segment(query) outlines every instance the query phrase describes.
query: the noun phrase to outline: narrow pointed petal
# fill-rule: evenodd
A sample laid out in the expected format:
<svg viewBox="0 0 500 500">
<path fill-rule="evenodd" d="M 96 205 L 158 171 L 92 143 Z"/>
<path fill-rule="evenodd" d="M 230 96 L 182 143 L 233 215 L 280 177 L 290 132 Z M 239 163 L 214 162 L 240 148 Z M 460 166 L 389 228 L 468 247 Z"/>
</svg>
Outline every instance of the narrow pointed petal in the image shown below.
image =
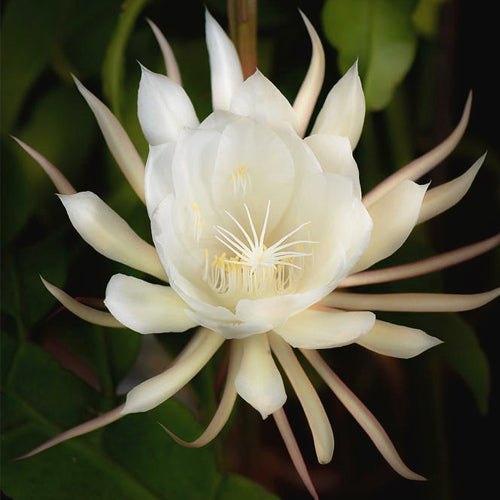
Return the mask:
<svg viewBox="0 0 500 500">
<path fill-rule="evenodd" d="M 162 425 L 162 427 L 170 436 L 175 442 L 183 446 L 191 448 L 198 448 L 208 444 L 217 437 L 227 422 L 230 416 L 236 400 L 237 394 L 235 387 L 235 380 L 240 365 L 242 352 L 242 346 L 240 342 L 236 340 L 231 342 L 231 352 L 226 382 L 221 400 L 211 421 L 203 433 L 196 439 L 190 442 L 180 438 Z"/>
<path fill-rule="evenodd" d="M 362 335 L 368 332 L 373 326 L 376 316 L 370 312 L 348 312 L 313 309 L 309 309 L 289 318 L 282 327 L 273 330 L 291 346 L 298 348 L 314 349 L 338 347 L 353 343 Z"/>
<path fill-rule="evenodd" d="M 154 247 L 140 238 L 124 220 L 96 195 L 91 192 L 80 192 L 72 195 L 63 195 L 59 196 L 67 212 L 71 222 L 82 238 L 98 252 L 111 259 L 147 273 L 166 282 L 167 278 Z"/>
<path fill-rule="evenodd" d="M 45 442 L 31 451 L 17 458 L 16 460 L 20 460 L 28 458 L 38 454 L 56 445 L 68 440 L 88 433 L 105 426 L 117 420 L 122 417 L 122 410 L 124 405 L 120 405 L 120 406 L 89 421 L 74 427 Z"/>
<path fill-rule="evenodd" d="M 450 208 L 460 201 L 467 192 L 484 161 L 486 152 L 462 175 L 451 181 L 430 190 L 425 195 L 417 223 L 422 223 L 442 213 Z"/>
<path fill-rule="evenodd" d="M 320 500 L 306 466 L 304 459 L 301 453 L 300 448 L 296 440 L 283 408 L 281 408 L 274 412 L 273 414 L 276 424 L 297 472 L 302 480 L 304 485 L 314 500 Z"/>
<path fill-rule="evenodd" d="M 464 262 L 480 255 L 497 247 L 500 243 L 500 233 L 491 237 L 471 245 L 465 246 L 461 248 L 418 261 L 411 263 L 370 271 L 361 272 L 348 277 L 342 281 L 338 288 L 343 287 L 352 287 L 380 283 L 389 282 L 427 274 Z"/>
<path fill-rule="evenodd" d="M 414 357 L 435 346 L 442 343 L 442 341 L 425 333 L 421 330 L 376 320 L 374 326 L 371 331 L 357 341 L 358 344 L 379 354 L 398 358 L 407 359 Z"/>
<path fill-rule="evenodd" d="M 406 240 L 416 224 L 427 186 L 423 186 L 407 180 L 403 182 L 367 209 L 373 221 L 373 227 L 370 242 L 367 249 L 352 272 L 357 272 L 365 269 L 393 254 Z"/>
<path fill-rule="evenodd" d="M 325 68 L 325 60 L 324 51 L 319 36 L 309 20 L 302 11 L 299 11 L 302 17 L 311 40 L 312 48 L 312 55 L 310 64 L 306 75 L 293 104 L 293 108 L 297 115 L 298 119 L 297 132 L 302 138 L 305 133 L 323 83 Z"/>
<path fill-rule="evenodd" d="M 57 167 L 56 167 L 37 151 L 16 137 L 12 136 L 13 139 L 36 161 L 48 176 L 60 194 L 75 194 L 76 190 L 60 171 Z"/>
<path fill-rule="evenodd" d="M 76 300 L 62 290 L 52 284 L 41 277 L 42 282 L 48 291 L 67 309 L 80 318 L 90 323 L 107 327 L 121 328 L 125 325 L 122 324 L 114 317 L 110 313 L 93 308 L 82 303 Z"/>
<path fill-rule="evenodd" d="M 295 391 L 303 409 L 312 433 L 317 457 L 319 463 L 324 464 L 329 463 L 332 459 L 334 447 L 334 438 L 332 429 L 327 415 L 314 387 L 311 383 L 295 355 L 292 349 L 285 341 L 275 334 L 270 334 L 269 339 L 272 350 L 278 359 Z"/>
<path fill-rule="evenodd" d="M 297 117 L 292 107 L 288 101 L 272 82 L 264 76 L 258 69 L 254 74 L 245 80 L 234 93 L 229 110 L 237 115 L 248 116 L 258 121 L 278 127 L 283 125 L 283 123 L 289 123 L 295 130 L 297 127 Z"/>
<path fill-rule="evenodd" d="M 388 177 L 365 195 L 363 199 L 364 204 L 368 207 L 374 203 L 406 179 L 415 180 L 423 176 L 446 158 L 455 148 L 462 137 L 467 126 L 470 115 L 472 100 L 472 93 L 469 93 L 462 116 L 457 126 L 447 138 L 437 146 L 420 157 L 414 160 Z"/>
<path fill-rule="evenodd" d="M 238 55 L 233 43 L 221 27 L 210 14 L 207 9 L 206 14 L 206 37 L 210 63 L 211 84 L 212 94 L 212 104 L 214 110 L 229 110 L 231 101 L 236 89 L 240 86 L 243 81 L 243 75 Z"/>
<path fill-rule="evenodd" d="M 342 292 L 334 292 L 322 300 L 320 304 L 336 308 L 355 310 L 418 312 L 457 312 L 470 310 L 480 307 L 500 296 L 500 288 L 475 294 L 451 294 L 429 293 L 399 293 L 377 294 L 362 294 Z"/>
<path fill-rule="evenodd" d="M 281 375 L 271 355 L 267 334 L 258 334 L 240 340 L 243 345 L 243 353 L 240 367 L 235 382 L 236 389 L 239 395 L 252 406 L 261 413 L 263 419 L 277 410 L 282 407 L 286 400 L 286 393 Z"/>
<path fill-rule="evenodd" d="M 193 337 L 184 350 L 169 368 L 160 374 L 145 381 L 134 388 L 128 393 L 125 405 L 122 411 L 122 415 L 147 411 L 159 405 L 175 394 L 191 380 L 205 365 L 215 353 L 225 340 L 222 336 L 214 332 L 201 327 Z"/>
<path fill-rule="evenodd" d="M 344 136 L 348 137 L 350 141 L 352 150 L 356 147 L 360 137 L 365 115 L 365 101 L 361 83 L 358 73 L 357 61 L 338 82 L 329 93 L 312 129 L 312 134 L 326 134 Z"/>
<path fill-rule="evenodd" d="M 106 291 L 105 305 L 110 311 L 122 324 L 135 331 L 144 334 L 170 332 L 181 332 L 198 325 L 184 313 L 188 307 L 182 299 L 170 287 L 148 283 L 139 279 L 121 274 L 116 274 L 109 280 Z"/>
<path fill-rule="evenodd" d="M 142 70 L 138 96 L 138 117 L 143 133 L 150 145 L 157 145 L 177 140 L 181 131 L 186 128 L 194 128 L 198 126 L 199 122 L 192 104 L 187 94 L 179 84 L 167 77 L 150 71 L 141 65 Z"/>
<path fill-rule="evenodd" d="M 96 96 L 86 89 L 83 85 L 74 75 L 73 77 L 78 89 L 88 104 L 95 116 L 95 117 L 110 151 L 124 175 L 134 191 L 143 202 L 145 201 L 144 192 L 144 164 L 135 147 L 125 131 L 117 119 L 108 108 Z"/>
<path fill-rule="evenodd" d="M 178 65 L 175 56 L 171 47 L 167 40 L 161 31 L 155 23 L 149 19 L 146 19 L 156 39 L 162 53 L 166 70 L 166 74 L 171 80 L 180 85 L 182 85 L 181 77 Z"/>
<path fill-rule="evenodd" d="M 381 425 L 370 411 L 330 368 L 318 353 L 312 350 L 302 350 L 304 355 L 341 402 L 365 431 L 384 458 L 393 469 L 404 478 L 412 480 L 426 480 L 425 478 L 411 470 L 405 465 L 387 434 Z"/>
</svg>

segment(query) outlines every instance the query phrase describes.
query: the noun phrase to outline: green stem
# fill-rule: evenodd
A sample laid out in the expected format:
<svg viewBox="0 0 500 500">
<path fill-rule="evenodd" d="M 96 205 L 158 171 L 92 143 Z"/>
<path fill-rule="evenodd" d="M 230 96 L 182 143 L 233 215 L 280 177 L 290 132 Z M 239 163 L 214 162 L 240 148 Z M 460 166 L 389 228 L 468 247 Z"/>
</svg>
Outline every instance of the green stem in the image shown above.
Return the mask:
<svg viewBox="0 0 500 500">
<path fill-rule="evenodd" d="M 255 72 L 257 65 L 257 0 L 227 0 L 227 5 L 230 33 L 232 39 L 237 49 L 242 67 L 244 78 L 247 78 Z"/>
</svg>

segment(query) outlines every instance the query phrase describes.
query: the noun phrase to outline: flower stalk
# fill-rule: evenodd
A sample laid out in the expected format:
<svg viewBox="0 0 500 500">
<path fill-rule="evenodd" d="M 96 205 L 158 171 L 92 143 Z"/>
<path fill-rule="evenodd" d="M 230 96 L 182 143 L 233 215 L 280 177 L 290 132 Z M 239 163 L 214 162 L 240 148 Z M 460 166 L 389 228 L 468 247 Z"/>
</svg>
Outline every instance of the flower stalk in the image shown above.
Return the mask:
<svg viewBox="0 0 500 500">
<path fill-rule="evenodd" d="M 227 7 L 229 24 L 230 36 L 236 47 L 240 60 L 244 77 L 245 79 L 252 75 L 256 70 L 257 66 L 257 0 L 228 0 Z"/>
</svg>

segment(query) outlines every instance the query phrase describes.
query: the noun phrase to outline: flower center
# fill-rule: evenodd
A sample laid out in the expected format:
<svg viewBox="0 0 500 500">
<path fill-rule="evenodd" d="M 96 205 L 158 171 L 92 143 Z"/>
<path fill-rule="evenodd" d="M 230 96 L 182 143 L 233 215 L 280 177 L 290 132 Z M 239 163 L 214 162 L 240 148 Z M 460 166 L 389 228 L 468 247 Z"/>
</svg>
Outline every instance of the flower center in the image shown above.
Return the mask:
<svg viewBox="0 0 500 500">
<path fill-rule="evenodd" d="M 302 274 L 304 258 L 310 257 L 313 253 L 303 251 L 305 246 L 309 246 L 317 242 L 306 239 L 292 239 L 293 236 L 310 223 L 310 221 L 301 224 L 270 245 L 265 245 L 271 203 L 269 200 L 260 234 L 257 233 L 251 214 L 246 203 L 244 206 L 248 221 L 250 232 L 229 212 L 224 211 L 236 226 L 238 235 L 231 231 L 219 225 L 215 226 L 215 238 L 227 249 L 210 260 L 207 249 L 205 253 L 205 268 L 204 279 L 215 292 L 237 299 L 244 297 L 252 298 L 291 293 L 295 290 L 298 279 Z"/>
</svg>

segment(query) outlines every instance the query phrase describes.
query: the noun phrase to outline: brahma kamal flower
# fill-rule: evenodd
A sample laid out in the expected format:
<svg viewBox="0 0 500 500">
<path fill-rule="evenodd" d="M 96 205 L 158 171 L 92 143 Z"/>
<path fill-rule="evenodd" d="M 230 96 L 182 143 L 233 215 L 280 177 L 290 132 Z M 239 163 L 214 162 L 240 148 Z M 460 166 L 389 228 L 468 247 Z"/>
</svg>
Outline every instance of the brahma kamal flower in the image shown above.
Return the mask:
<svg viewBox="0 0 500 500">
<path fill-rule="evenodd" d="M 458 126 L 441 144 L 391 175 L 362 198 L 358 169 L 353 154 L 364 124 L 365 102 L 356 62 L 330 91 L 308 135 L 304 137 L 323 82 L 324 54 L 319 37 L 307 18 L 303 18 L 312 43 L 311 65 L 292 105 L 259 70 L 245 80 L 235 47 L 218 23 L 206 13 L 206 35 L 210 61 L 213 112 L 200 123 L 183 85 L 173 52 L 158 28 L 149 22 L 164 54 L 168 77 L 143 68 L 138 95 L 138 118 L 150 147 L 145 167 L 125 131 L 107 107 L 76 79 L 77 87 L 94 113 L 113 156 L 138 196 L 144 201 L 150 219 L 153 245 L 141 239 L 117 213 L 91 191 L 77 192 L 58 169 L 25 143 L 17 141 L 45 170 L 54 183 L 73 226 L 88 244 L 105 256 L 156 278 L 154 283 L 119 273 L 110 278 L 104 298 L 107 311 L 90 308 L 43 279 L 46 288 L 68 309 L 86 321 L 110 327 L 127 327 L 144 335 L 198 329 L 168 369 L 132 388 L 122 406 L 57 436 L 24 456 L 29 457 L 65 440 L 89 432 L 132 413 L 148 411 L 174 395 L 194 377 L 226 342 L 230 353 L 225 386 L 216 413 L 201 437 L 189 443 L 167 431 L 179 443 L 193 447 L 203 446 L 215 438 L 228 420 L 238 394 L 264 417 L 273 416 L 294 464 L 312 496 L 317 496 L 283 408 L 287 397 L 282 371 L 295 392 L 309 424 L 318 461 L 324 465 L 332 460 L 334 438 L 329 418 L 296 353 L 297 348 L 363 428 L 390 466 L 406 479 L 424 479 L 405 465 L 382 426 L 321 357 L 320 350 L 356 343 L 378 354 L 410 359 L 441 342 L 424 331 L 375 319 L 377 311 L 443 312 L 467 310 L 481 306 L 499 295 L 499 289 L 471 295 L 411 293 L 401 294 L 351 293 L 348 288 L 403 279 L 436 271 L 482 254 L 499 244 L 499 235 L 472 245 L 412 263 L 369 271 L 370 267 L 395 253 L 404 243 L 414 227 L 452 207 L 464 196 L 483 162 L 484 155 L 458 178 L 434 188 L 415 182 L 448 156 L 465 132 L 471 105 L 470 96 Z"/>
</svg>

